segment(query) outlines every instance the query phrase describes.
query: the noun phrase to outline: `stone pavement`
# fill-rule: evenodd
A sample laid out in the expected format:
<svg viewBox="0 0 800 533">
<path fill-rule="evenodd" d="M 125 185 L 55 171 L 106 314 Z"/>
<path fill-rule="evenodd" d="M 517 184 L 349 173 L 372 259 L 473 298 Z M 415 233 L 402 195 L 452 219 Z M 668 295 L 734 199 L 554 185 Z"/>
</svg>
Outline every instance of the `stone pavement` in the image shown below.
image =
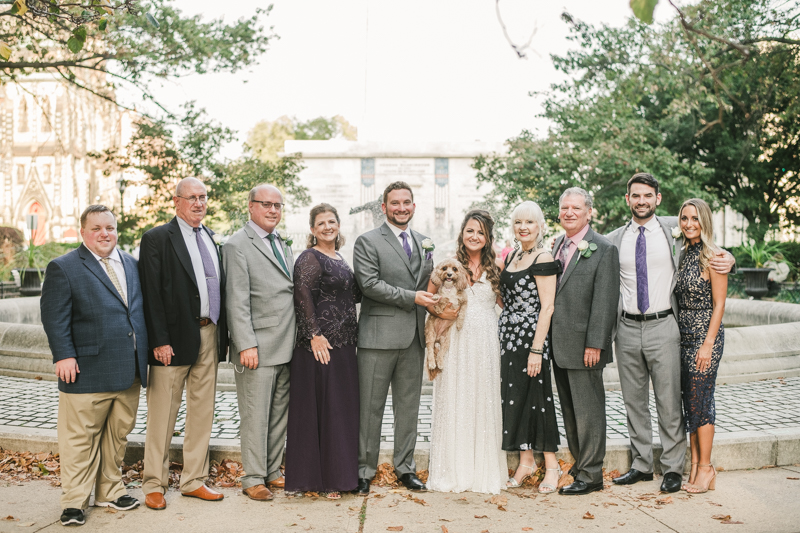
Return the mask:
<svg viewBox="0 0 800 533">
<path fill-rule="evenodd" d="M 499 533 L 534 531 L 560 532 L 582 530 L 626 532 L 710 532 L 787 533 L 800 531 L 800 465 L 758 470 L 719 472 L 715 491 L 698 495 L 657 493 L 659 479 L 626 487 L 613 486 L 586 496 L 537 495 L 530 488 L 504 492 L 493 504 L 488 495 L 472 493 L 436 493 L 412 494 L 402 489 L 377 488 L 366 498 L 348 494 L 338 501 L 306 497 L 290 498 L 279 490 L 272 502 L 253 502 L 236 489 L 223 489 L 225 499 L 217 503 L 183 497 L 173 489 L 166 494 L 167 509 L 157 512 L 142 507 L 125 512 L 96 507 L 89 508 L 83 532 L 129 531 L 163 533 L 203 532 L 240 533 L 245 531 L 374 533 L 390 531 L 442 533 L 482 532 Z M 58 521 L 60 513 L 59 490 L 42 480 L 14 485 L 0 482 L 0 533 L 65 531 Z M 140 488 L 128 488 L 132 496 L 143 499 Z"/>
<path fill-rule="evenodd" d="M 716 431 L 718 435 L 731 433 L 793 428 L 800 428 L 800 377 L 735 384 L 719 385 L 716 390 Z M 55 382 L 0 376 L 0 433 L 4 426 L 56 430 L 58 393 Z M 211 437 L 232 445 L 239 445 L 239 418 L 235 391 L 217 391 L 214 423 Z M 607 435 L 608 439 L 627 439 L 626 414 L 620 391 L 606 391 Z M 429 442 L 431 434 L 432 410 L 432 395 L 422 395 L 418 422 L 418 442 Z M 384 414 L 382 439 L 387 442 L 393 441 L 393 420 L 390 397 Z M 144 435 L 146 423 L 146 402 L 143 391 L 133 434 Z M 175 435 L 181 437 L 184 427 L 185 403 L 180 409 Z M 559 403 L 556 397 L 556 406 L 560 432 L 564 437 Z M 651 392 L 650 402 L 651 412 L 655 414 L 654 400 Z M 654 436 L 658 432 L 657 419 L 653 419 Z"/>
</svg>

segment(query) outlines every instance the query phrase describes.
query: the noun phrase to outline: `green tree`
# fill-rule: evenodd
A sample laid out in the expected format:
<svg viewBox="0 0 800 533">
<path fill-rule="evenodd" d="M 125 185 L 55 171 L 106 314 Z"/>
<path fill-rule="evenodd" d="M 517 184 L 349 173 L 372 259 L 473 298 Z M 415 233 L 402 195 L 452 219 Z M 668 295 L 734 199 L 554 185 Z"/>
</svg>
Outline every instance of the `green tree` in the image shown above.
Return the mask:
<svg viewBox="0 0 800 533">
<path fill-rule="evenodd" d="M 255 156 L 266 162 L 277 162 L 279 158 L 278 153 L 282 151 L 286 140 L 327 140 L 337 138 L 352 140 L 357 140 L 357 128 L 353 126 L 342 116 L 338 115 L 332 117 L 319 117 L 302 122 L 295 117 L 282 116 L 274 121 L 259 121 L 248 134 L 247 145 Z"/>
<path fill-rule="evenodd" d="M 138 89 L 146 99 L 154 100 L 150 87 L 156 81 L 172 79 L 194 73 L 219 72 L 234 72 L 253 64 L 266 49 L 275 35 L 261 24 L 272 6 L 256 9 L 255 15 L 227 24 L 220 18 L 206 23 L 198 16 L 186 17 L 167 0 L 154 3 L 131 0 L 0 0 L 0 78 L 10 82 L 36 72 L 47 71 L 60 76 L 66 81 L 117 103 L 115 88 L 121 85 Z"/>
<path fill-rule="evenodd" d="M 539 140 L 527 132 L 509 141 L 509 155 L 477 158 L 478 179 L 495 184 L 495 202 L 506 205 L 531 197 L 541 201 L 551 217 L 555 214 L 557 195 L 569 185 L 580 185 L 594 193 L 600 216 L 596 223 L 603 232 L 620 224 L 629 216 L 624 203 L 625 184 L 632 173 L 645 171 L 653 173 L 662 183 L 664 198 L 661 213 L 675 214 L 681 201 L 690 196 L 702 196 L 716 205 L 725 204 L 744 214 L 750 223 L 750 235 L 759 240 L 782 222 L 792 224 L 799 223 L 798 194 L 800 163 L 796 157 L 800 133 L 797 116 L 798 45 L 780 36 L 798 25 L 798 7 L 776 12 L 768 0 L 707 0 L 681 12 L 667 25 L 645 25 L 633 19 L 623 28 L 591 27 L 566 14 L 562 17 L 570 26 L 570 38 L 579 48 L 553 60 L 555 66 L 569 76 L 566 82 L 554 85 L 544 100 L 544 114 L 553 124 L 546 137 Z"/>
</svg>

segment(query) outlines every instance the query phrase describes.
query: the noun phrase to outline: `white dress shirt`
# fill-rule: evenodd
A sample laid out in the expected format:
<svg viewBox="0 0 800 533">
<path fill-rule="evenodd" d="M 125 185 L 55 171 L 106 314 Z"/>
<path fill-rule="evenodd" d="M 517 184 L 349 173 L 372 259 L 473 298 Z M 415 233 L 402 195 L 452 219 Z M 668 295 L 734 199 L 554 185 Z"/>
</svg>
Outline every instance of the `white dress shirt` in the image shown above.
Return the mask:
<svg viewBox="0 0 800 533">
<path fill-rule="evenodd" d="M 633 220 L 623 235 L 620 251 L 621 289 L 623 301 L 623 310 L 628 313 L 635 314 L 646 314 L 664 311 L 671 308 L 670 289 L 675 270 L 669 243 L 661 225 L 654 215 L 644 226 L 645 230 L 649 304 L 649 308 L 643 312 L 638 309 L 637 296 L 636 265 L 635 251 L 640 225 Z"/>
<path fill-rule="evenodd" d="M 413 238 L 411 234 L 411 230 L 409 226 L 404 230 L 399 228 L 395 226 L 390 222 L 387 221 L 387 224 L 394 234 L 403 248 L 403 239 L 400 235 L 402 231 L 406 233 L 408 242 L 413 254 L 414 249 L 415 247 Z"/>
<path fill-rule="evenodd" d="M 128 301 L 127 294 L 127 281 L 121 257 L 116 247 L 115 247 L 109 256 L 109 264 L 114 270 L 120 283 L 125 299 L 125 301 Z M 100 263 L 101 268 L 111 280 L 110 276 L 109 276 L 101 257 L 89 249 L 92 254 Z"/>
<path fill-rule="evenodd" d="M 200 318 L 209 317 L 210 313 L 209 299 L 204 266 L 195 235 L 194 228 L 180 217 L 176 217 L 191 259 L 192 265 L 197 283 L 200 300 Z M 219 279 L 220 273 L 216 247 L 208 232 L 204 230 L 204 226 L 200 224 L 201 229 L 200 234 L 211 256 L 214 266 L 217 278 Z M 224 301 L 219 303 L 224 306 Z"/>
<path fill-rule="evenodd" d="M 248 224 L 265 243 L 268 250 L 274 253 L 271 243 L 267 237 L 271 234 L 276 234 L 276 247 L 288 270 L 288 265 L 281 241 L 278 240 L 279 234 L 275 229 L 270 233 L 259 226 L 252 219 L 247 222 Z"/>
</svg>

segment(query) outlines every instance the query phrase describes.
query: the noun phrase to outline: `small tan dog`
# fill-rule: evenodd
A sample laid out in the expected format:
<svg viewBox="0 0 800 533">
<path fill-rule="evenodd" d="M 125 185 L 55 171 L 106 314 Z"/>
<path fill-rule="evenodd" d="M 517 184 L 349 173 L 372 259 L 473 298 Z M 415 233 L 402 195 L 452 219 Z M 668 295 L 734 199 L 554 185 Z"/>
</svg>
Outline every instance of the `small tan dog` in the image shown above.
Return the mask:
<svg viewBox="0 0 800 533">
<path fill-rule="evenodd" d="M 426 357 L 426 363 L 429 379 L 433 380 L 444 368 L 444 358 L 449 348 L 449 328 L 455 323 L 459 331 L 463 326 L 466 313 L 467 297 L 464 291 L 469 287 L 468 274 L 465 268 L 456 259 L 452 258 L 444 261 L 435 266 L 431 275 L 431 281 L 437 288 L 435 299 L 434 311 L 438 314 L 442 312 L 449 303 L 455 309 L 459 309 L 459 315 L 455 321 L 441 319 L 432 315 L 428 316 L 425 327 Z"/>
</svg>

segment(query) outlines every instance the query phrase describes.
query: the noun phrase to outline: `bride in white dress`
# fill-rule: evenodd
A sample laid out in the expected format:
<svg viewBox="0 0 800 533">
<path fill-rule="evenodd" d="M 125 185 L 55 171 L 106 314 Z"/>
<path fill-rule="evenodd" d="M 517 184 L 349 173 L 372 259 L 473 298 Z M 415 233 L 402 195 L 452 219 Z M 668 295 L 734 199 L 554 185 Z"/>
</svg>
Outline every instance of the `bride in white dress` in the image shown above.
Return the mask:
<svg viewBox="0 0 800 533">
<path fill-rule="evenodd" d="M 468 301 L 463 329 L 450 328 L 450 346 L 445 358 L 444 369 L 434 380 L 432 437 L 427 485 L 430 490 L 449 492 L 467 491 L 496 494 L 505 489 L 508 476 L 506 452 L 502 450 L 502 419 L 500 385 L 500 349 L 495 308 L 499 293 L 499 270 L 494 253 L 492 231 L 494 223 L 488 211 L 474 210 L 466 215 L 458 241 L 457 259 L 472 273 L 473 285 L 466 290 Z M 454 320 L 458 313 L 448 308 L 439 317 Z M 436 289 L 429 283 L 428 292 Z"/>
</svg>

